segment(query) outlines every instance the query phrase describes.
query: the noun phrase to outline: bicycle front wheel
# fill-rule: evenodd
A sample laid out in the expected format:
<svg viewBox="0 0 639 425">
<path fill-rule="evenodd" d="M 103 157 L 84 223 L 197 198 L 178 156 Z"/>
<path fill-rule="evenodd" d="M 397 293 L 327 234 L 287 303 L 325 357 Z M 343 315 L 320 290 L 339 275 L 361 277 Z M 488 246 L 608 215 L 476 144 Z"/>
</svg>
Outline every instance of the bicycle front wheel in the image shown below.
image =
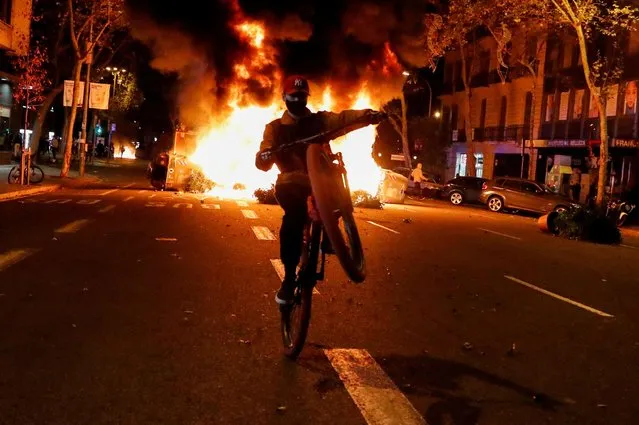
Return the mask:
<svg viewBox="0 0 639 425">
<path fill-rule="evenodd" d="M 30 182 L 36 184 L 41 183 L 44 179 L 44 173 L 42 169 L 38 166 L 36 165 L 32 165 L 34 166 L 31 166 Z"/>
<path fill-rule="evenodd" d="M 8 183 L 11 184 L 16 184 L 20 182 L 20 170 L 21 170 L 19 166 L 16 166 L 12 167 L 8 175 Z"/>
<path fill-rule="evenodd" d="M 308 172 L 314 196 L 326 233 L 331 241 L 336 254 L 342 267 L 352 281 L 358 283 L 364 282 L 366 275 L 366 269 L 363 248 L 353 214 L 352 202 L 345 177 L 337 168 L 321 145 L 314 144 L 309 146 L 307 153 Z"/>
</svg>

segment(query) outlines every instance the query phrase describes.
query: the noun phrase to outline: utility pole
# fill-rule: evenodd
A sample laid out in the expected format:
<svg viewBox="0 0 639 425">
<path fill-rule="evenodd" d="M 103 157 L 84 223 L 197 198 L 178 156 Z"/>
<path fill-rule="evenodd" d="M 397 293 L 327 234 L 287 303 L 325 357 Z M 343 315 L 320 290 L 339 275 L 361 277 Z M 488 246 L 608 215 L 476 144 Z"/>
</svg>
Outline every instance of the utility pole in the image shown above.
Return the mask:
<svg viewBox="0 0 639 425">
<path fill-rule="evenodd" d="M 88 46 L 90 50 L 87 54 L 86 64 L 87 68 L 86 73 L 86 80 L 84 90 L 83 118 L 82 122 L 80 144 L 79 143 L 80 151 L 80 158 L 79 173 L 81 177 L 84 176 L 87 145 L 87 127 L 89 104 L 90 81 L 90 77 L 93 55 L 93 20 L 91 20 L 90 29 L 90 34 Z"/>
</svg>

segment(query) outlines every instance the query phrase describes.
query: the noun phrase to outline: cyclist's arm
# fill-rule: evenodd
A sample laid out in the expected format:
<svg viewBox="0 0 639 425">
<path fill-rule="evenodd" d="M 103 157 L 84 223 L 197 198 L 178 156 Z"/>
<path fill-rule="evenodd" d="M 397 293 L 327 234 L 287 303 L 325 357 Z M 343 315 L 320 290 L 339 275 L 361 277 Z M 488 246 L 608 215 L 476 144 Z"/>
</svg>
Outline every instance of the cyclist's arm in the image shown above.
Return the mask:
<svg viewBox="0 0 639 425">
<path fill-rule="evenodd" d="M 274 158 L 272 157 L 266 161 L 261 155 L 261 153 L 268 149 L 270 149 L 274 146 L 275 142 L 275 132 L 272 124 L 270 123 L 266 125 L 263 136 L 263 139 L 260 145 L 260 149 L 256 155 L 256 159 L 255 164 L 257 168 L 263 171 L 269 171 L 272 167 L 274 163 Z"/>
<path fill-rule="evenodd" d="M 320 112 L 324 118 L 325 131 L 332 131 L 343 127 L 370 114 L 371 110 L 346 110 L 340 113 L 328 112 Z M 368 126 L 370 123 L 362 119 L 361 124 L 358 128 L 362 128 Z"/>
</svg>

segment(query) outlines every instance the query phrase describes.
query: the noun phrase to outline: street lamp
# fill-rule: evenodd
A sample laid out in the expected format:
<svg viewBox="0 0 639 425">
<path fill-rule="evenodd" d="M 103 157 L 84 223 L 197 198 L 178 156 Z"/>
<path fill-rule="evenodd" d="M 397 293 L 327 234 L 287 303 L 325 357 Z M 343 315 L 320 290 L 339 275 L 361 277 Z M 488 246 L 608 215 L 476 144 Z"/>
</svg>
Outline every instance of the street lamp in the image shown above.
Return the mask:
<svg viewBox="0 0 639 425">
<path fill-rule="evenodd" d="M 436 118 L 440 118 L 441 117 L 441 113 L 438 111 L 437 110 L 434 114 L 435 119 Z"/>
</svg>

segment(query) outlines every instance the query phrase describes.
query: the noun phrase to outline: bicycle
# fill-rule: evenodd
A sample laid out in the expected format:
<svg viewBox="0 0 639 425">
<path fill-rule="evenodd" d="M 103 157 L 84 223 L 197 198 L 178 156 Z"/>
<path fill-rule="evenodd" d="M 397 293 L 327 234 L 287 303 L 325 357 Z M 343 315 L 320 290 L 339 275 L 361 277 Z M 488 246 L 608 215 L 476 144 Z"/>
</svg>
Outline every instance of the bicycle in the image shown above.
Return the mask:
<svg viewBox="0 0 639 425">
<path fill-rule="evenodd" d="M 44 179 L 44 171 L 38 166 L 31 163 L 28 169 L 24 168 L 23 178 L 24 182 L 29 182 L 35 184 L 41 183 Z M 8 184 L 16 184 L 21 183 L 21 176 L 23 168 L 22 164 L 20 164 L 11 168 L 11 169 L 8 175 Z"/>
<path fill-rule="evenodd" d="M 313 290 L 317 283 L 324 279 L 326 259 L 325 238 L 329 238 L 333 249 L 342 267 L 350 279 L 356 283 L 364 282 L 366 275 L 366 267 L 362 244 L 353 215 L 354 211 L 350 194 L 346 170 L 341 153 L 333 153 L 325 148 L 330 141 L 369 124 L 361 120 L 355 120 L 344 127 L 282 145 L 270 151 L 274 153 L 304 144 L 308 145 L 306 156 L 308 173 L 311 184 L 312 194 L 308 201 L 309 219 L 305 227 L 302 254 L 296 281 L 296 286 L 293 304 L 280 306 L 282 339 L 284 347 L 284 354 L 291 359 L 296 359 L 304 347 L 310 323 Z M 339 225 L 343 225 L 344 233 Z"/>
</svg>

